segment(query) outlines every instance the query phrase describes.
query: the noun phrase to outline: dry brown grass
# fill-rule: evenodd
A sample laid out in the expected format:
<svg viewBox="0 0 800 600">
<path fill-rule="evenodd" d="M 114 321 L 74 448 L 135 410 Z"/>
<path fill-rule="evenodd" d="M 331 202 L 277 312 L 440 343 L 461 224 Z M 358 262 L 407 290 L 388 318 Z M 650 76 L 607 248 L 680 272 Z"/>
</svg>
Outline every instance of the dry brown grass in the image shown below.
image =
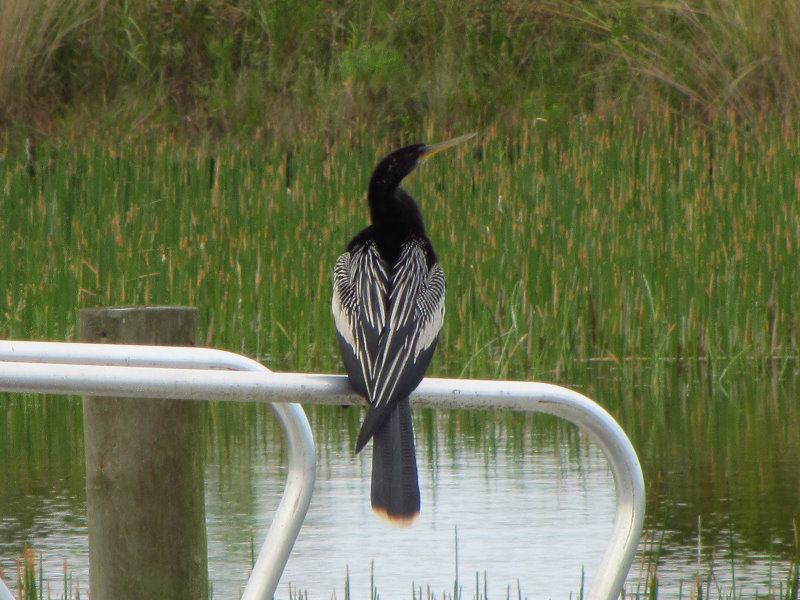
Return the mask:
<svg viewBox="0 0 800 600">
<path fill-rule="evenodd" d="M 300 4 L 277 0 L 146 0 L 109 3 L 84 0 L 0 0 L 0 130 L 49 131 L 66 134 L 116 126 L 132 131 L 169 130 L 203 138 L 268 132 L 268 137 L 287 140 L 321 129 L 334 139 L 365 123 L 391 135 L 421 132 L 426 121 L 461 130 L 501 124 L 513 129 L 519 121 L 543 116 L 551 121 L 578 114 L 635 110 L 644 113 L 660 103 L 707 124 L 721 117 L 749 121 L 766 113 L 795 114 L 800 110 L 800 4 L 792 0 L 691 0 L 650 3 L 639 0 L 558 0 L 461 3 L 375 0 L 309 0 Z"/>
<path fill-rule="evenodd" d="M 61 2 L 42 0 L 3 0 L 0 6 L 0 124 L 6 123 L 24 113 L 30 118 L 36 118 L 46 109 L 42 106 L 36 106 L 35 98 L 57 99 L 64 91 L 56 89 L 64 74 L 57 71 L 58 54 L 65 36 L 88 23 L 93 4 L 87 0 L 65 0 Z"/>
<path fill-rule="evenodd" d="M 609 60 L 608 71 L 620 70 L 638 80 L 645 107 L 649 106 L 653 94 L 665 96 L 671 106 L 686 109 L 703 121 L 709 121 L 720 115 L 748 119 L 771 110 L 790 113 L 800 110 L 800 3 L 790 0 L 763 2 L 756 0 L 693 0 L 653 3 L 635 0 L 626 2 L 585 2 L 577 4 L 558 2 L 563 14 L 592 30 L 602 32 Z"/>
</svg>

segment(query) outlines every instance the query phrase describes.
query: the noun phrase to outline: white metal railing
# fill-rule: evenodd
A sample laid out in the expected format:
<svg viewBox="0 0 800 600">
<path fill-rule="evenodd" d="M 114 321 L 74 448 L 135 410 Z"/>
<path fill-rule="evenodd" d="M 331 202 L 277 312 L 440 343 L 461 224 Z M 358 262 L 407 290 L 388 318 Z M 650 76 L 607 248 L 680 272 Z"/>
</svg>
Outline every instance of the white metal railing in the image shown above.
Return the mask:
<svg viewBox="0 0 800 600">
<path fill-rule="evenodd" d="M 12 341 L 0 341 L 0 391 L 98 396 L 200 400 L 204 399 L 272 403 L 286 438 L 289 467 L 284 494 L 244 592 L 243 600 L 271 600 L 308 507 L 314 482 L 315 457 L 310 428 L 300 404 L 363 405 L 363 399 L 352 392 L 345 376 L 273 373 L 255 361 L 233 353 L 206 348 Z M 421 407 L 524 411 L 551 414 L 574 423 L 600 446 L 611 467 L 616 490 L 616 511 L 612 533 L 587 597 L 591 600 L 612 600 L 618 597 L 632 563 L 642 533 L 645 495 L 642 471 L 634 449 L 623 430 L 603 408 L 577 392 L 559 386 L 535 382 L 470 380 L 426 378 L 411 396 L 412 406 Z M 8 593 L 0 579 L 0 600 Z"/>
<path fill-rule="evenodd" d="M 174 398 L 172 393 L 157 393 L 152 396 L 142 393 L 148 380 L 147 371 L 154 375 L 164 375 L 167 367 L 194 378 L 210 373 L 231 375 L 235 371 L 254 371 L 263 375 L 272 373 L 258 362 L 240 355 L 216 349 L 183 347 L 48 342 L 0 341 L 0 390 L 58 394 L 104 395 L 145 398 Z M 288 470 L 284 492 L 243 594 L 243 600 L 259 600 L 272 598 L 307 511 L 315 479 L 316 456 L 310 425 L 300 405 L 282 402 L 271 405 L 281 425 L 287 448 Z M 117 377 L 113 372 L 121 372 L 124 391 L 113 389 L 110 382 Z M 201 393 L 191 398 L 210 399 L 215 397 Z M 135 371 L 141 373 L 141 379 L 126 377 Z M 52 385 L 45 382 L 44 373 L 50 373 Z M 0 600 L 2 600 L 2 583 L 0 579 Z M 91 384 L 95 392 L 89 390 Z"/>
</svg>

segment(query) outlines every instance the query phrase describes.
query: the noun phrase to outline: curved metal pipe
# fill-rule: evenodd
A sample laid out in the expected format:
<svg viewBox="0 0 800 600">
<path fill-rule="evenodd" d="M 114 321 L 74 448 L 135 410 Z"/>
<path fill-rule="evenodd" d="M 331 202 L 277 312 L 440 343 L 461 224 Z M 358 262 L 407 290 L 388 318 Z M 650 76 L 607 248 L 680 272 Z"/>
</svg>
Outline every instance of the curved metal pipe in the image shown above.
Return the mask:
<svg viewBox="0 0 800 600">
<path fill-rule="evenodd" d="M 271 407 L 281 425 L 287 452 L 287 477 L 283 494 L 242 596 L 243 600 L 267 600 L 272 598 L 303 522 L 312 496 L 316 471 L 316 454 L 310 426 L 301 405 L 292 403 L 271 403 Z M 267 373 L 272 372 L 256 361 L 240 355 L 216 349 L 106 344 L 43 342 L 16 342 L 0 341 L 0 361 L 31 362 L 52 365 L 134 366 L 155 368 L 206 369 L 248 371 Z M 0 578 L 0 600 L 4 600 L 3 591 L 4 585 Z"/>
<path fill-rule="evenodd" d="M 8 587 L 6 585 L 2 577 L 0 577 L 0 600 L 15 600 L 15 599 Z"/>
<path fill-rule="evenodd" d="M 488 381 L 426 378 L 411 396 L 412 406 L 423 407 L 542 412 L 570 420 L 599 445 L 610 464 L 615 483 L 617 506 L 611 537 L 587 596 L 590 600 L 613 600 L 618 597 L 635 555 L 643 526 L 645 493 L 641 467 L 630 441 L 615 420 L 601 407 L 583 395 L 563 387 L 549 384 L 517 381 Z M 31 392 L 185 399 L 213 398 L 219 400 L 332 404 L 362 404 L 364 400 L 352 392 L 345 376 L 284 373 L 224 372 L 208 370 L 133 367 L 82 366 L 79 370 L 70 365 L 10 364 L 0 362 L 0 389 Z M 186 363 L 200 362 L 206 349 L 161 348 L 156 353 L 187 350 Z M 5 342 L 0 342 L 0 361 L 7 357 Z M 16 358 L 29 359 L 27 352 L 18 352 Z M 124 346 L 103 346 L 104 351 Z M 247 600 L 259 598 L 246 592 Z"/>
</svg>

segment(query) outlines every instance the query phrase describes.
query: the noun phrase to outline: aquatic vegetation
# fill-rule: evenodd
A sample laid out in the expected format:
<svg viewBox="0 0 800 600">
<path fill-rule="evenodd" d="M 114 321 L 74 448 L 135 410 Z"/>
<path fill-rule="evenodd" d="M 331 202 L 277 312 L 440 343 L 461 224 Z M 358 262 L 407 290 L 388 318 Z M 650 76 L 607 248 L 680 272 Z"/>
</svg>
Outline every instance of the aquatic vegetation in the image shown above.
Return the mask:
<svg viewBox="0 0 800 600">
<path fill-rule="evenodd" d="M 406 186 L 419 198 L 448 279 L 447 317 L 432 375 L 558 378 L 587 359 L 656 364 L 663 358 L 714 362 L 720 372 L 737 361 L 754 360 L 759 364 L 798 357 L 796 289 L 800 286 L 800 217 L 794 123 L 762 122 L 755 129 L 711 131 L 689 127 L 665 113 L 645 120 L 591 119 L 562 128 L 539 122 L 520 122 L 518 137 L 507 140 L 494 130 L 483 131 L 477 143 L 426 167 L 426 177 L 409 177 Z M 399 142 L 376 142 L 362 129 L 334 143 L 313 135 L 290 148 L 258 144 L 195 151 L 166 139 L 107 145 L 92 140 L 40 148 L 35 177 L 30 176 L 23 161 L 7 155 L 0 163 L 3 221 L 0 225 L 0 251 L 6 259 L 0 274 L 0 336 L 38 339 L 73 339 L 77 307 L 123 304 L 192 304 L 200 309 L 204 343 L 256 356 L 274 369 L 339 371 L 329 309 L 331 265 L 352 232 L 363 224 L 363 194 L 374 159 Z"/>
</svg>

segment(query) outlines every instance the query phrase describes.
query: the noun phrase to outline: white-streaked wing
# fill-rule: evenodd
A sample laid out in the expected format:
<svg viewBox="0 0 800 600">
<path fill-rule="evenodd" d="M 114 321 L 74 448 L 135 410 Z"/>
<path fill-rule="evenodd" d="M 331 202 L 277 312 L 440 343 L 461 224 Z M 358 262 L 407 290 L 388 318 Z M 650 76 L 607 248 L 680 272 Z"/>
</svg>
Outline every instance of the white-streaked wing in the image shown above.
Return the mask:
<svg viewBox="0 0 800 600">
<path fill-rule="evenodd" d="M 333 273 L 333 286 L 332 311 L 336 329 L 358 356 L 358 351 L 355 339 L 356 329 L 353 318 L 357 302 L 353 284 L 350 274 L 351 256 L 350 252 L 346 252 L 337 259 Z"/>
<path fill-rule="evenodd" d="M 380 343 L 380 352 L 373 366 L 371 382 L 368 388 L 372 405 L 376 407 L 393 398 L 399 386 L 406 386 L 409 379 L 418 382 L 428 365 L 416 363 L 421 353 L 435 342 L 443 321 L 445 284 L 443 271 L 438 264 L 428 271 L 424 246 L 419 240 L 405 244 L 391 274 L 391 289 L 388 301 L 388 322 Z"/>
<path fill-rule="evenodd" d="M 377 354 L 377 344 L 386 322 L 386 303 L 388 280 L 387 269 L 373 242 L 368 242 L 352 249 L 339 257 L 334 268 L 332 310 L 337 331 L 351 349 L 360 368 L 362 378 L 369 389 L 374 366 L 373 359 Z"/>
<path fill-rule="evenodd" d="M 356 291 L 356 297 L 361 305 L 360 314 L 363 318 L 367 327 L 378 332 L 384 329 L 386 322 L 386 308 L 388 281 L 388 275 L 386 263 L 381 257 L 374 242 L 369 242 L 352 251 L 352 265 L 351 272 Z"/>
<path fill-rule="evenodd" d="M 420 353 L 429 348 L 436 340 L 443 323 L 445 311 L 445 278 L 444 271 L 437 262 L 429 272 L 424 292 L 418 297 L 418 306 L 417 311 L 420 316 L 419 333 L 416 339 L 414 350 L 414 362 L 418 360 Z"/>
</svg>

